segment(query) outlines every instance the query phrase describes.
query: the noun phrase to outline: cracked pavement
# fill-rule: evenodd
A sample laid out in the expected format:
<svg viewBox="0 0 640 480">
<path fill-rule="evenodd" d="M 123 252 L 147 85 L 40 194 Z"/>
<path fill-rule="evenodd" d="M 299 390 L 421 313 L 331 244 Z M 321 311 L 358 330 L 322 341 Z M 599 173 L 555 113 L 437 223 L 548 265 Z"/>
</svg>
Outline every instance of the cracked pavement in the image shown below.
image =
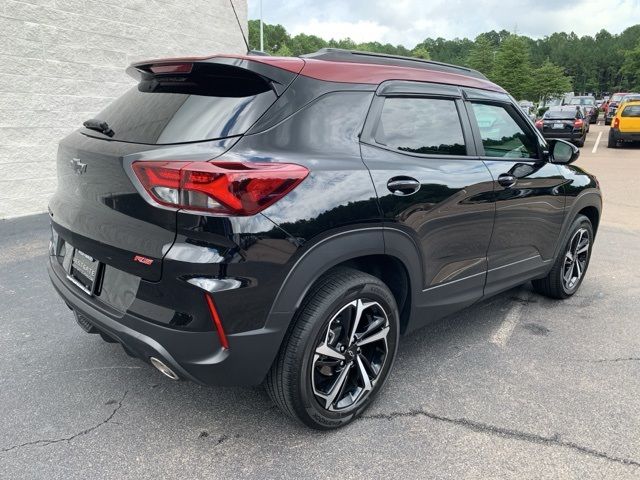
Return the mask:
<svg viewBox="0 0 640 480">
<path fill-rule="evenodd" d="M 393 373 L 381 395 L 361 419 L 341 431 L 324 433 L 306 430 L 283 417 L 260 388 L 207 388 L 184 382 L 172 382 L 138 360 L 129 358 L 120 347 L 83 332 L 48 283 L 45 266 L 48 235 L 45 215 L 0 222 L 0 479 L 292 478 L 577 479 L 640 479 L 640 288 L 637 240 L 640 229 L 640 193 L 629 188 L 627 179 L 639 174 L 638 150 L 623 149 L 613 156 L 603 145 L 595 156 L 590 153 L 598 127 L 594 127 L 579 163 L 599 176 L 605 195 L 605 216 L 597 239 L 589 273 L 578 295 L 562 303 L 537 296 L 526 286 L 511 290 L 403 339 Z M 499 343 L 491 341 L 507 319 L 510 323 Z"/>
</svg>

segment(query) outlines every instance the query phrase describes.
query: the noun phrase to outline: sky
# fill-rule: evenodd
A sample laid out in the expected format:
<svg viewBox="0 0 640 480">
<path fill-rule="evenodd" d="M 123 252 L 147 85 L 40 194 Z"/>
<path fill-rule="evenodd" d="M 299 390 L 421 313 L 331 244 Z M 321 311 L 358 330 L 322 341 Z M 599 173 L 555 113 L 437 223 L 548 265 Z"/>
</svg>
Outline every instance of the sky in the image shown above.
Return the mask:
<svg viewBox="0 0 640 480">
<path fill-rule="evenodd" d="M 264 22 L 272 24 L 282 24 L 292 36 L 299 33 L 313 34 L 328 40 L 349 37 L 357 42 L 378 41 L 412 48 L 427 37 L 449 39 L 466 37 L 472 39 L 484 31 L 503 29 L 537 39 L 558 31 L 573 32 L 579 35 L 593 35 L 604 28 L 613 33 L 619 33 L 626 28 L 640 22 L 640 0 L 523 0 L 519 1 L 503 0 L 287 0 L 262 0 Z M 260 0 L 248 0 L 250 20 L 260 17 Z"/>
</svg>

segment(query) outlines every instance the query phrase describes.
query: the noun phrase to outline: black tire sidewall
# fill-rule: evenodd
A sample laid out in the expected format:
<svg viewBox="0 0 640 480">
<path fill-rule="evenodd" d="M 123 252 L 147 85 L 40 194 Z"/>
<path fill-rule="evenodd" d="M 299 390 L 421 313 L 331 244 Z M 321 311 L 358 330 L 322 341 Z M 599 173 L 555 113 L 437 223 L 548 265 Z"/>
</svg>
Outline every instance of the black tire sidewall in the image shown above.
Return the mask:
<svg viewBox="0 0 640 480">
<path fill-rule="evenodd" d="M 313 327 L 304 340 L 304 347 L 298 350 L 302 353 L 302 358 L 298 359 L 300 367 L 297 373 L 298 377 L 300 408 L 298 413 L 306 424 L 319 429 L 331 429 L 340 427 L 350 422 L 369 406 L 378 392 L 384 385 L 393 366 L 397 351 L 399 331 L 399 324 L 398 311 L 395 300 L 388 288 L 379 282 L 373 283 L 363 283 L 355 288 L 351 288 L 344 292 L 335 292 L 335 296 L 326 307 L 315 313 L 318 318 L 314 323 Z M 311 383 L 311 372 L 313 356 L 319 338 L 325 332 L 330 320 L 342 307 L 356 299 L 367 299 L 379 302 L 387 314 L 391 328 L 387 337 L 388 355 L 385 365 L 375 386 L 364 401 L 356 409 L 346 412 L 330 412 L 321 407 L 316 398 Z"/>
</svg>

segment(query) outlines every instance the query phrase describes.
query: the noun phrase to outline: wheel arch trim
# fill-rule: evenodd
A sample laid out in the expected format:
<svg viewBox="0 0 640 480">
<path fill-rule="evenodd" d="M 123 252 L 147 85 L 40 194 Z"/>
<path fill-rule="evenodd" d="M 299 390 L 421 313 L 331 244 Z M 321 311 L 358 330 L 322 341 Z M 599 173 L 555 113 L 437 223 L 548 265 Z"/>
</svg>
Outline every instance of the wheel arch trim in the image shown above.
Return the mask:
<svg viewBox="0 0 640 480">
<path fill-rule="evenodd" d="M 593 226 L 595 235 L 601 221 L 602 211 L 602 198 L 600 192 L 594 189 L 590 189 L 582 192 L 578 195 L 565 216 L 553 258 L 557 258 L 558 255 L 566 242 L 570 227 L 580 211 L 588 207 L 595 208 L 598 212 L 599 221 L 598 224 Z"/>
<path fill-rule="evenodd" d="M 320 240 L 303 253 L 294 263 L 279 289 L 268 315 L 265 327 L 271 329 L 287 329 L 296 311 L 311 287 L 322 275 L 335 266 L 356 258 L 373 255 L 386 255 L 398 259 L 405 268 L 408 275 L 409 287 L 411 296 L 420 288 L 422 273 L 421 268 L 422 262 L 417 245 L 408 234 L 397 229 L 379 226 L 337 232 Z"/>
</svg>

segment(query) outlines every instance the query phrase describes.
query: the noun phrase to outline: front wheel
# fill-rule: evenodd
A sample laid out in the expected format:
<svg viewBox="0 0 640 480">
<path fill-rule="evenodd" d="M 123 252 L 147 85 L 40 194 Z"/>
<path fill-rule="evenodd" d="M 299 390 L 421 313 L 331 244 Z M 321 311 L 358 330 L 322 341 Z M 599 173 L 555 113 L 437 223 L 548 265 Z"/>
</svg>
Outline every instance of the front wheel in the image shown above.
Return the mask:
<svg viewBox="0 0 640 480">
<path fill-rule="evenodd" d="M 399 330 L 399 313 L 394 296 L 380 279 L 354 269 L 338 268 L 323 277 L 304 300 L 299 313 L 267 377 L 265 384 L 267 391 L 274 402 L 283 412 L 310 427 L 323 430 L 338 428 L 349 423 L 366 409 L 385 382 L 396 355 Z"/>
<path fill-rule="evenodd" d="M 567 242 L 554 264 L 549 274 L 544 278 L 532 281 L 534 289 L 539 293 L 550 298 L 563 299 L 570 297 L 577 291 L 585 276 L 590 260 L 592 243 L 594 238 L 593 227 L 589 219 L 583 215 L 578 215 L 572 224 Z"/>
</svg>

